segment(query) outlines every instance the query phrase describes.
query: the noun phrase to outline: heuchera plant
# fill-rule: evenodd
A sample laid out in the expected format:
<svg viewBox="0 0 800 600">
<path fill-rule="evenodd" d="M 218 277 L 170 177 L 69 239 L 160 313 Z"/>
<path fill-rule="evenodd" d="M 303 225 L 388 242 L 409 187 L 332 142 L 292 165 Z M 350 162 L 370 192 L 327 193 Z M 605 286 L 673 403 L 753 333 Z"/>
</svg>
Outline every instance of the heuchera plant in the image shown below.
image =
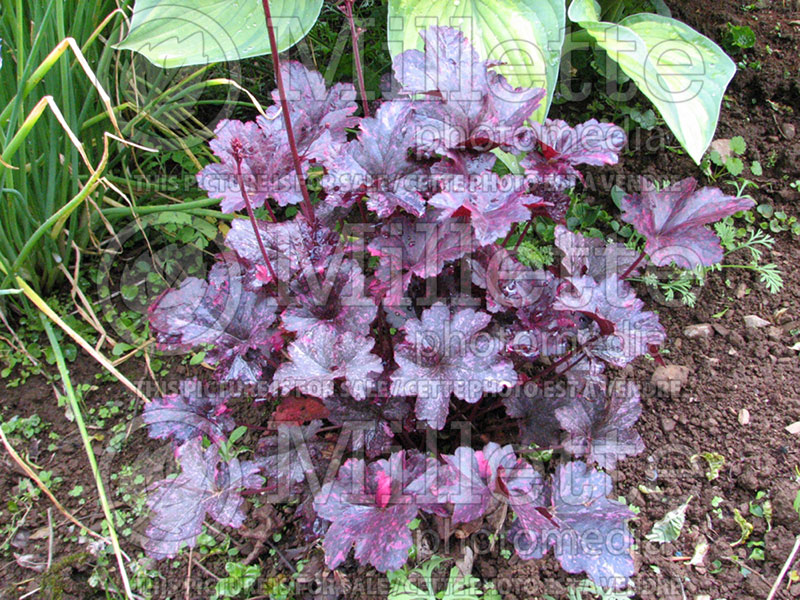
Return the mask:
<svg viewBox="0 0 800 600">
<path fill-rule="evenodd" d="M 614 165 L 626 141 L 621 128 L 592 120 L 573 128 L 562 121 L 525 125 L 545 95 L 542 90 L 512 88 L 454 28 L 431 28 L 424 32 L 425 52 L 410 50 L 395 58 L 393 96 L 359 120 L 354 86 L 340 83 L 328 90 L 321 76 L 294 62 L 281 66 L 287 113 L 282 114 L 280 99 L 254 122 L 224 121 L 211 145 L 220 161 L 199 173 L 199 184 L 229 212 L 247 209 L 250 219 L 235 219 L 207 281 L 190 278 L 160 297 L 150 309 L 150 326 L 161 348 L 204 348 L 221 386 L 211 394 L 191 380 L 176 394 L 151 402 L 144 411 L 153 438 L 173 438 L 182 474 L 159 483 L 151 496 L 152 518 L 146 548 L 153 557 L 175 556 L 183 542 L 191 547 L 206 517 L 236 528 L 245 522 L 243 493 L 294 505 L 305 536 L 321 538 L 328 567 L 338 568 L 354 550 L 355 559 L 383 571 L 403 566 L 413 542 L 408 525 L 418 516 L 478 526 L 486 519 L 503 529 L 522 559 L 540 558 L 551 550 L 568 573 L 585 572 L 603 586 L 622 586 L 635 571 L 627 522 L 634 515 L 622 504 L 609 498 L 612 478 L 603 471 L 644 448 L 634 426 L 642 408 L 636 385 L 614 379 L 605 366 L 621 368 L 665 342 L 664 330 L 626 280 L 647 266 L 646 254 L 569 231 L 564 225 L 570 189 L 582 178 L 578 165 Z M 688 180 L 662 190 L 644 187 L 622 201 L 623 215 L 645 238 L 654 264 L 709 265 L 722 259 L 717 238 L 703 225 L 752 206 L 749 200 L 731 198 Z M 219 451 L 234 426 L 229 397 L 247 392 L 282 408 L 253 428 L 271 424 L 246 462 Z M 510 239 L 536 217 L 553 218 L 560 264 L 539 272 L 520 263 Z M 523 173 L 509 173 L 491 152 L 497 148 L 520 156 Z M 442 449 L 426 445 L 444 429 L 464 433 L 462 446 L 449 434 Z M 298 170 L 321 188 L 311 203 L 295 175 Z M 469 444 L 471 431 L 516 444 Z M 545 464 L 532 460 L 534 450 L 558 449 L 557 457 Z M 291 122 L 299 169 L 284 125 Z M 271 219 L 256 221 L 252 209 L 261 207 Z M 293 422 L 278 422 L 279 414 L 294 414 Z M 277 210 L 298 204 L 300 211 Z"/>
</svg>

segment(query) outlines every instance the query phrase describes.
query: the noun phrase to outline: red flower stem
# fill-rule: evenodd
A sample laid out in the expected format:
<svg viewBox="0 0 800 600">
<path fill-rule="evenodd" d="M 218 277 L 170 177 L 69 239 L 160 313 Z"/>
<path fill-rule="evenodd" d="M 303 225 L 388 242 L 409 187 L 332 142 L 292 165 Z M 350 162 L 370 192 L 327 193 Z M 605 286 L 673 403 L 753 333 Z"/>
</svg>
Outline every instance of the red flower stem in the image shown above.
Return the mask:
<svg viewBox="0 0 800 600">
<path fill-rule="evenodd" d="M 532 221 L 530 219 L 525 225 L 523 230 L 518 239 L 515 245 L 514 250 L 516 252 L 521 244 L 527 233 L 530 227 Z"/>
<path fill-rule="evenodd" d="M 625 280 L 636 268 L 646 256 L 646 252 L 642 252 L 637 258 L 629 267 L 619 278 L 621 280 Z"/>
<path fill-rule="evenodd" d="M 501 245 L 505 248 L 510 241 L 511 238 L 517 229 L 516 225 L 511 228 L 509 232 L 501 243 Z"/>
<path fill-rule="evenodd" d="M 363 113 L 365 117 L 370 117 L 366 92 L 365 84 L 358 40 L 360 34 L 356 28 L 353 16 L 353 6 L 354 0 L 344 0 L 343 7 L 339 7 L 344 13 L 349 23 L 350 30 L 353 49 L 353 53 L 358 84 L 362 102 Z"/>
<path fill-rule="evenodd" d="M 599 335 L 592 338 L 578 348 L 572 350 L 555 362 L 551 364 L 548 368 L 534 376 L 532 380 L 539 380 L 549 374 L 560 366 L 574 357 L 579 353 L 583 353 L 585 347 L 590 344 L 598 340 L 600 336 Z M 564 372 L 570 369 L 579 363 L 586 355 L 582 354 L 577 361 L 568 367 Z"/>
<path fill-rule="evenodd" d="M 303 199 L 301 209 L 306 219 L 311 225 L 315 225 L 316 221 L 314 212 L 305 180 L 293 130 L 290 113 L 280 66 L 280 59 L 268 0 L 262 0 L 263 4 L 275 77 L 280 99 L 282 113 L 295 170 Z"/>
<path fill-rule="evenodd" d="M 242 194 L 253 231 L 262 255 L 273 281 L 277 284 L 278 279 L 268 256 L 260 234 L 250 199 L 246 189 L 241 167 L 241 157 L 236 152 L 234 155 L 237 167 L 237 176 L 238 184 Z"/>
<path fill-rule="evenodd" d="M 363 197 L 359 195 L 358 200 L 358 204 L 362 221 L 362 223 L 367 223 L 368 221 L 366 213 L 363 202 Z"/>
<path fill-rule="evenodd" d="M 268 201 L 265 201 L 264 207 L 265 206 L 270 216 L 271 220 L 273 223 L 277 223 L 277 219 L 275 214 L 271 206 Z"/>
</svg>

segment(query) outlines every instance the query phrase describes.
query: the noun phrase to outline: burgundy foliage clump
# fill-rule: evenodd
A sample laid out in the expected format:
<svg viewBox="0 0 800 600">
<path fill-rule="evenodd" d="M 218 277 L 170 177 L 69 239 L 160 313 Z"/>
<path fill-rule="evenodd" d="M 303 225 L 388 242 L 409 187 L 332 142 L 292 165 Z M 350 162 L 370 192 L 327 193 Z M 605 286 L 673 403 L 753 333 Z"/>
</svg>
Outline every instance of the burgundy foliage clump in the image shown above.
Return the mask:
<svg viewBox="0 0 800 600">
<path fill-rule="evenodd" d="M 192 547 L 206 517 L 235 528 L 246 519 L 243 492 L 266 502 L 292 502 L 309 538 L 321 537 L 328 567 L 336 569 L 351 556 L 384 572 L 402 566 L 413 543 L 409 524 L 419 517 L 445 532 L 444 521 L 502 528 L 522 559 L 540 558 L 551 550 L 568 573 L 585 572 L 604 586 L 623 586 L 634 571 L 628 507 L 611 498 L 610 468 L 644 448 L 634 427 L 641 411 L 639 390 L 632 383 L 614 379 L 613 371 L 656 349 L 666 338 L 656 314 L 646 310 L 628 279 L 648 266 L 645 253 L 567 230 L 564 220 L 571 188 L 582 180 L 579 165 L 615 165 L 626 140 L 621 128 L 594 120 L 572 127 L 561 121 L 527 124 L 544 97 L 544 90 L 515 88 L 474 50 L 462 33 L 448 27 L 425 30 L 426 51 L 408 50 L 394 59 L 395 95 L 359 119 L 353 85 L 326 87 L 321 76 L 294 62 L 282 65 L 302 173 L 316 182 L 311 223 L 304 212 L 283 208 L 303 202 L 278 101 L 254 122 L 223 121 L 211 146 L 219 160 L 199 174 L 200 185 L 229 212 L 264 206 L 277 220 L 234 220 L 208 281 L 190 278 L 160 297 L 150 309 L 150 326 L 161 349 L 203 349 L 221 388 L 231 383 L 232 394 L 208 393 L 195 381 L 147 406 L 144 417 L 154 438 L 173 438 L 182 473 L 154 486 L 147 550 L 155 558 L 175 556 L 183 543 Z M 655 265 L 708 266 L 722 259 L 718 240 L 704 225 L 751 205 L 686 180 L 661 191 L 647 185 L 622 201 L 623 216 L 646 240 L 645 251 Z M 225 437 L 233 430 L 230 395 L 249 391 L 263 401 L 264 420 L 249 425 L 265 434 L 253 443 L 251 460 L 232 459 Z M 513 237 L 534 219 L 554 220 L 558 262 L 547 269 L 533 270 L 518 259 Z M 317 407 L 305 420 L 298 410 L 290 423 L 270 416 L 270 407 L 292 405 Z M 518 156 L 519 171 L 509 171 L 491 151 L 499 148 Z M 547 463 L 537 460 L 544 449 L 557 451 Z M 479 447 L 469 442 L 472 432 L 485 439 Z M 441 449 L 425 444 L 441 438 Z"/>
</svg>

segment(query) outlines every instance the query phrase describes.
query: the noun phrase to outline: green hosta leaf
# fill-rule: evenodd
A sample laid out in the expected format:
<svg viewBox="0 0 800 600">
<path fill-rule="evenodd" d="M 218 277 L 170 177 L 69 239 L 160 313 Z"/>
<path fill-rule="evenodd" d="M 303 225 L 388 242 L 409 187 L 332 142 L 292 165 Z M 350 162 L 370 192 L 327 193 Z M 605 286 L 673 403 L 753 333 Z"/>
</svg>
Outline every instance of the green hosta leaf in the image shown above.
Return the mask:
<svg viewBox="0 0 800 600">
<path fill-rule="evenodd" d="M 270 53 L 262 0 L 136 0 L 129 34 L 116 48 L 137 51 L 156 65 L 165 68 L 233 61 Z M 300 41 L 308 32 L 316 21 L 322 5 L 322 0 L 271 0 L 270 5 L 279 50 L 283 51 Z"/>
<path fill-rule="evenodd" d="M 393 57 L 406 50 L 424 48 L 419 32 L 433 25 L 460 28 L 482 57 L 506 63 L 496 69 L 514 86 L 546 88 L 548 101 L 542 104 L 534 115 L 535 120 L 543 121 L 551 103 L 557 80 L 565 31 L 565 1 L 559 0 L 390 0 L 388 14 L 388 39 L 390 52 Z"/>
<path fill-rule="evenodd" d="M 689 504 L 694 496 L 689 496 L 685 503 L 673 510 L 669 512 L 660 520 L 655 523 L 650 533 L 645 536 L 647 540 L 661 544 L 676 541 L 679 537 L 685 522 L 685 514 Z"/>
<path fill-rule="evenodd" d="M 627 17 L 618 24 L 599 22 L 599 5 L 593 0 L 573 0 L 568 11 L 569 18 L 583 27 L 653 103 L 688 154 L 699 164 L 713 137 L 718 121 L 722 96 L 736 70 L 735 64 L 714 42 L 677 20 L 654 14 L 639 14 Z"/>
</svg>

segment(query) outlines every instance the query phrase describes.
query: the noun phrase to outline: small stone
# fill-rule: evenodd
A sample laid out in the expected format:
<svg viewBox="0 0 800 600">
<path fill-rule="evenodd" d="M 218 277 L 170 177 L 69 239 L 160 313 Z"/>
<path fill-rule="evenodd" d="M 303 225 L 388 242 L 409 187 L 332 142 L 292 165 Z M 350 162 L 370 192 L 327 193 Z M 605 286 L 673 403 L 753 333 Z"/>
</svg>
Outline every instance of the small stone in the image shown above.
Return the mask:
<svg viewBox="0 0 800 600">
<path fill-rule="evenodd" d="M 772 143 L 777 143 L 780 141 L 778 136 L 777 136 L 771 135 L 773 136 L 767 136 L 767 140 Z"/>
<path fill-rule="evenodd" d="M 748 329 L 757 329 L 765 327 L 771 324 L 770 322 L 756 315 L 748 315 L 743 318 L 745 325 Z"/>
<path fill-rule="evenodd" d="M 717 334 L 721 335 L 722 336 L 728 336 L 730 332 L 730 331 L 725 325 L 719 324 L 714 324 L 713 327 Z"/>
<path fill-rule="evenodd" d="M 729 340 L 733 346 L 741 348 L 745 346 L 745 340 L 738 332 L 732 331 L 729 336 Z"/>
<path fill-rule="evenodd" d="M 786 139 L 791 140 L 795 138 L 796 134 L 796 130 L 795 126 L 791 123 L 784 123 L 781 128 L 782 133 Z"/>
<path fill-rule="evenodd" d="M 690 371 L 687 367 L 679 365 L 668 365 L 657 367 L 652 376 L 651 381 L 656 388 L 663 393 L 675 396 L 679 394 L 681 390 L 687 383 Z"/>
<path fill-rule="evenodd" d="M 672 418 L 664 416 L 661 420 L 661 425 L 663 430 L 668 433 L 673 431 L 676 426 L 676 422 Z"/>
<path fill-rule="evenodd" d="M 739 412 L 738 417 L 738 421 L 742 426 L 746 425 L 750 423 L 750 414 L 747 408 L 742 408 Z"/>
<path fill-rule="evenodd" d="M 687 326 L 683 331 L 684 336 L 690 339 L 700 338 L 707 339 L 713 336 L 714 330 L 710 324 L 698 324 Z"/>
<path fill-rule="evenodd" d="M 744 283 L 740 283 L 737 287 L 736 292 L 735 290 L 735 295 L 737 299 L 743 299 L 747 294 L 748 288 L 746 284 Z"/>
<path fill-rule="evenodd" d="M 785 427 L 785 430 L 789 433 L 793 435 L 796 435 L 800 434 L 800 421 L 797 421 Z"/>
<path fill-rule="evenodd" d="M 775 341 L 779 341 L 783 335 L 783 331 L 780 327 L 770 326 L 767 331 L 767 334 L 769 338 Z"/>
</svg>

